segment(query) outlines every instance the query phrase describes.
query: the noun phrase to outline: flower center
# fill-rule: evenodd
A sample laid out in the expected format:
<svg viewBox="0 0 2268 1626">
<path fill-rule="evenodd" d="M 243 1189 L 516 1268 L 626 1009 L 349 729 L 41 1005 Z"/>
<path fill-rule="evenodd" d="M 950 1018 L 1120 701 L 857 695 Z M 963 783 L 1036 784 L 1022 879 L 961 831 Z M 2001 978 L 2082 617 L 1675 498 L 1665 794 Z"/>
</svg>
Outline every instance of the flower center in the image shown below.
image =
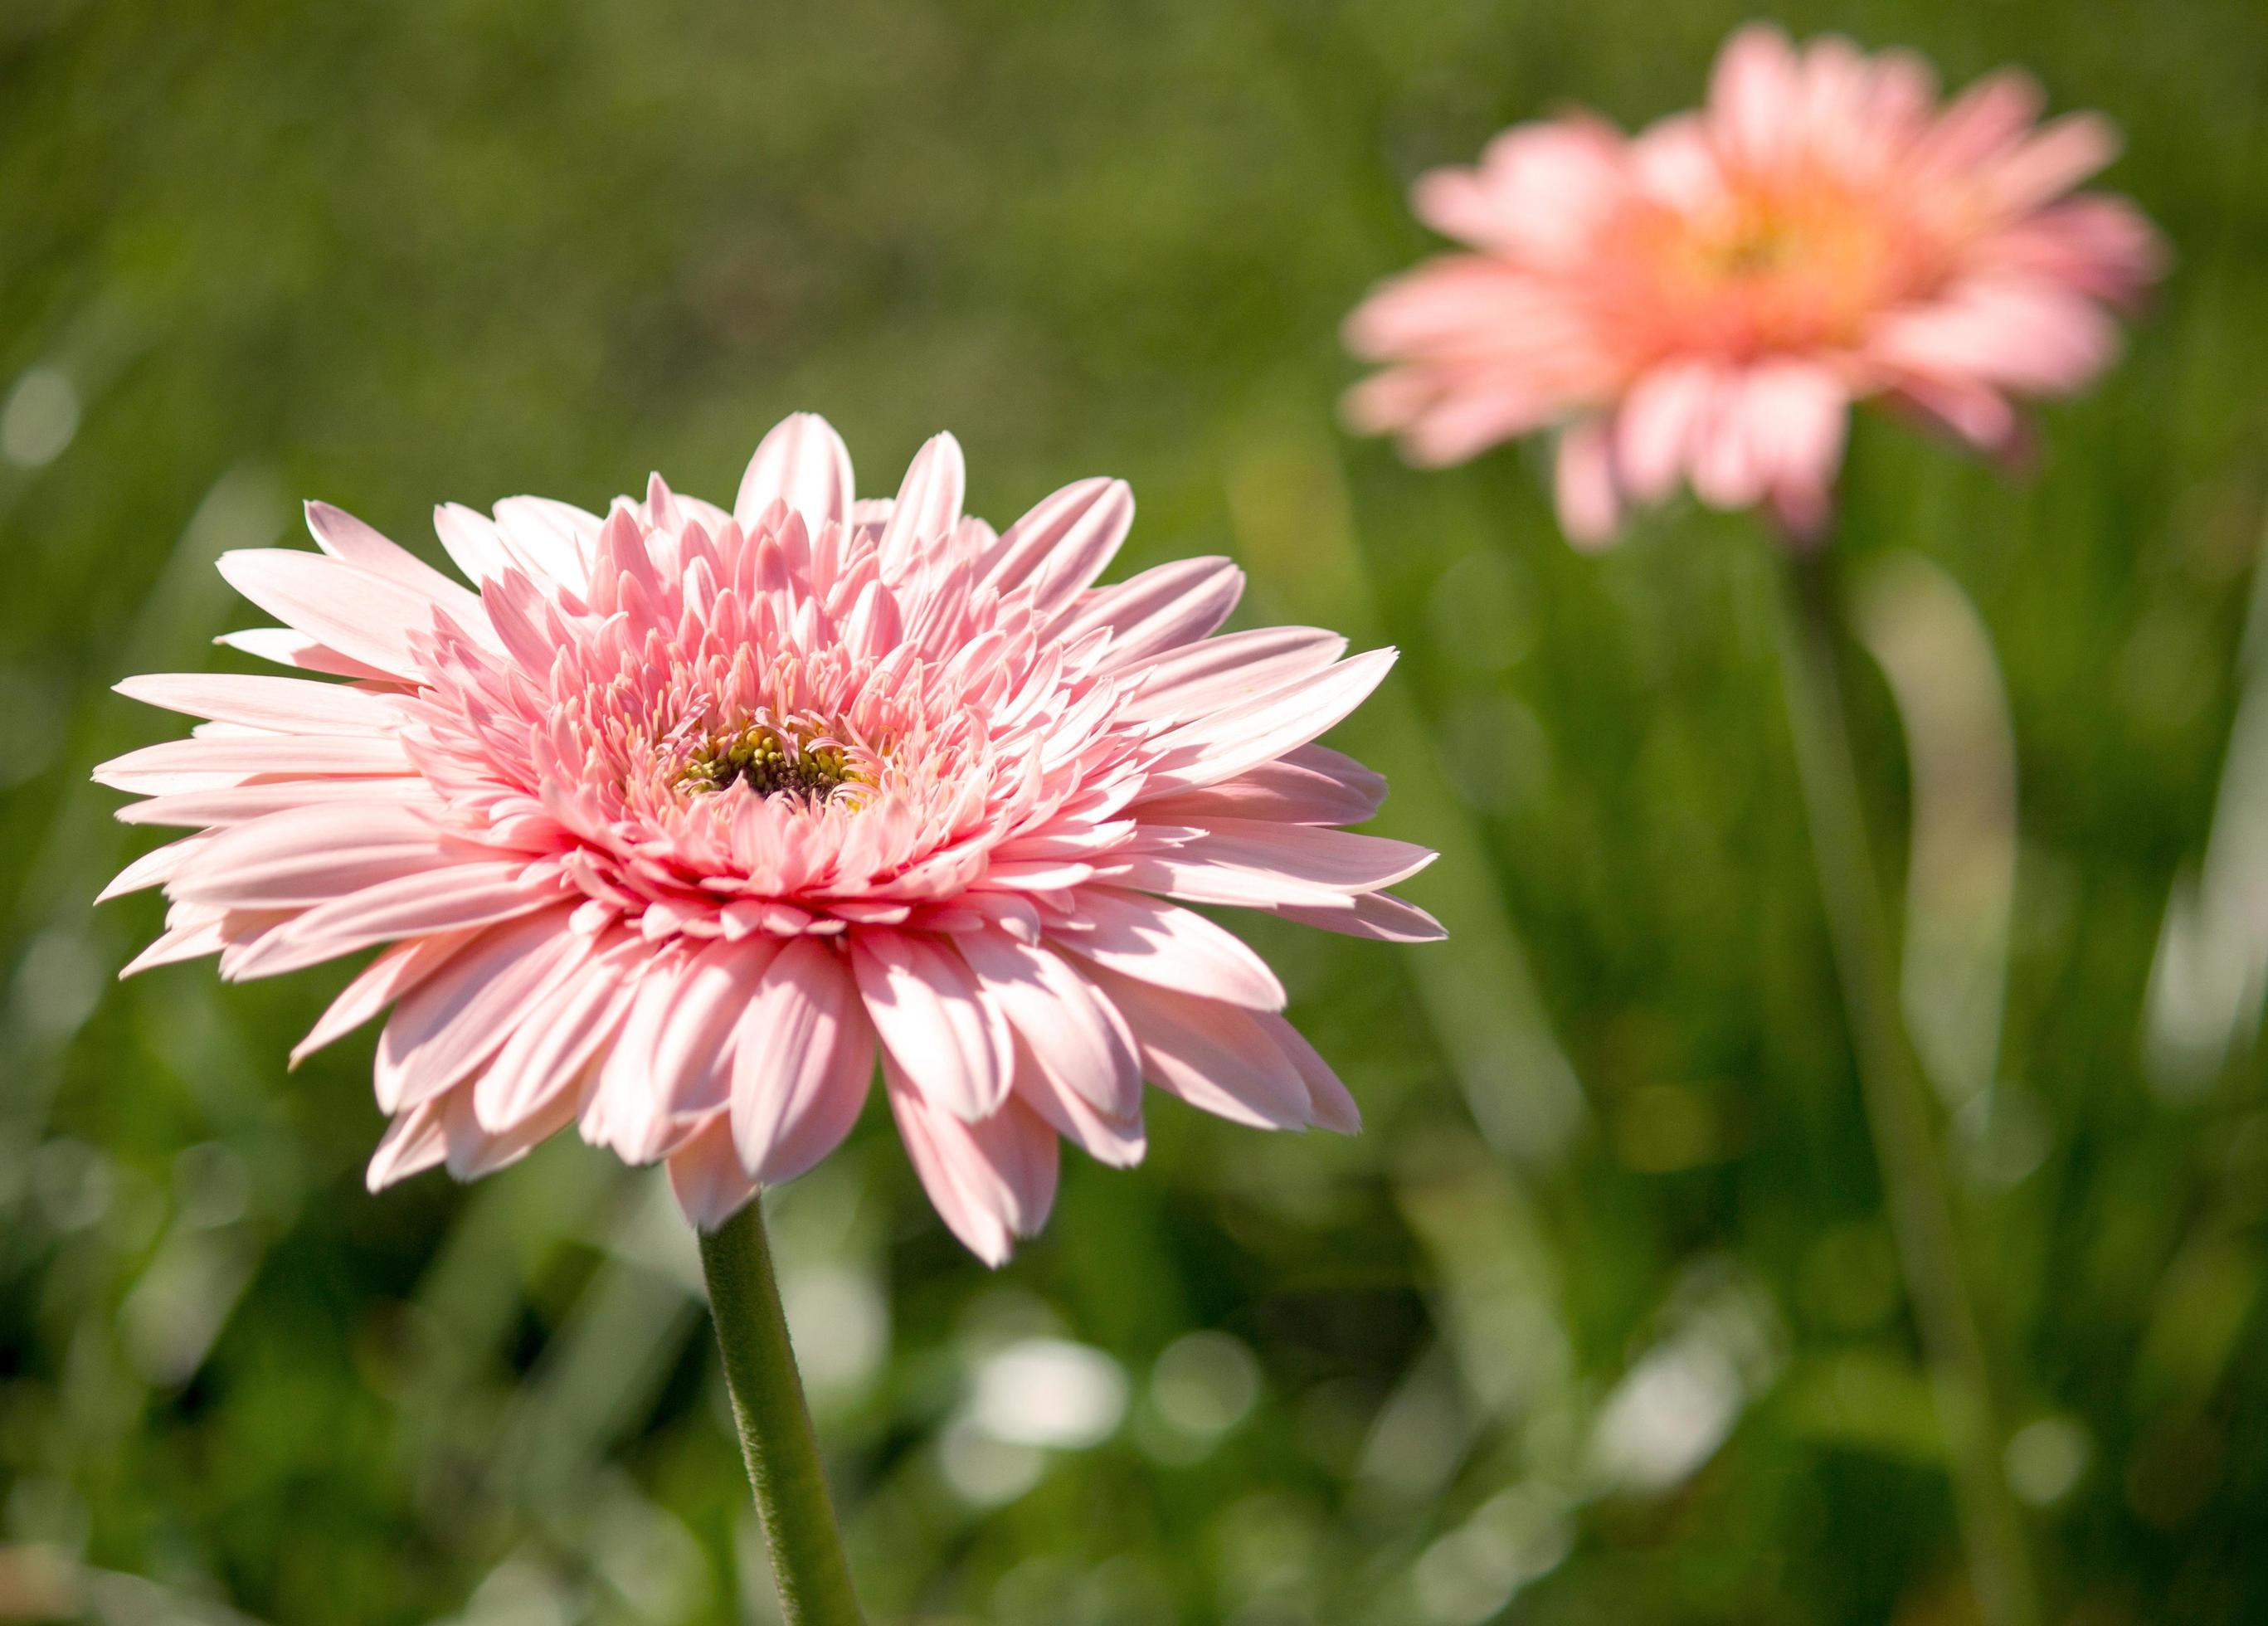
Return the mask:
<svg viewBox="0 0 2268 1626">
<path fill-rule="evenodd" d="M 784 795 L 812 803 L 822 803 L 839 795 L 860 797 L 872 788 L 878 762 L 870 754 L 845 745 L 816 727 L 756 722 L 738 732 L 711 739 L 696 747 L 676 776 L 676 785 L 690 794 L 710 794 L 743 785 L 760 797 Z"/>
<path fill-rule="evenodd" d="M 1647 332 L 1651 342 L 1638 348 L 1660 352 L 1707 350 L 1742 358 L 1766 350 L 1855 342 L 1873 314 L 1927 283 L 1934 265 L 1933 244 L 1917 224 L 1908 229 L 1837 185 L 1821 183 L 1738 192 L 1719 207 L 1692 213 L 1664 209 L 1635 217 L 1632 263 L 1651 268 L 1632 296 L 1632 313 L 1624 330 Z"/>
</svg>

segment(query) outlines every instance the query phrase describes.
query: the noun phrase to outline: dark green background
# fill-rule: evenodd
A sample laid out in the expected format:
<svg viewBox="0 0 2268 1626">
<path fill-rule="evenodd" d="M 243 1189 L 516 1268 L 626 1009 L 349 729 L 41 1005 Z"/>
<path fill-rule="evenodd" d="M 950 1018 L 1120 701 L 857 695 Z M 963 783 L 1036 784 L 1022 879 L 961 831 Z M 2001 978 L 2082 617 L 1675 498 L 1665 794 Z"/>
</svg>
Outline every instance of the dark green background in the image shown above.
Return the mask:
<svg viewBox="0 0 2268 1626">
<path fill-rule="evenodd" d="M 1940 1456 L 1891 1261 L 1815 902 L 1770 635 L 1770 557 L 1746 524 L 1672 510 L 1603 559 L 1565 548 L 1529 453 L 1423 475 L 1335 428 L 1339 318 L 1372 281 L 1429 249 L 1401 202 L 1410 175 L 1570 100 L 1634 122 L 1690 103 L 1736 9 L 1689 3 L 695 4 L 15 2 L 0 9 L 0 1614 L 142 1622 L 718 1622 L 765 1609 L 762 1573 L 683 1237 L 655 1180 L 565 1144 L 473 1190 L 433 1175 L 373 1200 L 359 1172 L 378 1132 L 364 1034 L 285 1077 L 284 1056 L 346 972 L 223 989 L 204 963 L 113 984 L 159 906 L 86 901 L 144 838 L 114 825 L 88 767 L 175 725 L 105 692 L 126 673 L 223 663 L 209 636 L 255 621 L 209 569 L 214 553 L 293 535 L 293 502 L 321 495 L 433 556 L 429 504 L 534 491 L 597 505 L 659 467 L 682 489 L 727 499 L 755 438 L 792 408 L 828 413 L 880 495 L 924 434 L 950 426 L 969 450 L 973 506 L 999 520 L 1077 475 L 1125 475 L 1142 505 L 1129 563 L 1233 550 L 1253 574 L 1246 621 L 1321 620 L 1405 658 L 1341 740 L 1395 778 L 1380 829 L 1447 852 L 1410 891 L 1451 922 L 1452 945 L 1409 951 L 1252 929 L 1369 1115 L 1361 1138 L 1263 1137 L 1161 1103 L 1140 1172 L 1071 1166 L 1052 1226 L 997 1276 L 961 1253 L 930 1214 L 881 1116 L 779 1205 L 784 1264 L 834 1369 L 821 1422 L 878 1622 L 1948 1623 L 1970 1619 Z M 2123 364 L 2090 399 L 2046 412 L 2038 468 L 2014 484 L 1877 420 L 1857 430 L 1842 549 L 1860 604 L 1974 604 L 2014 715 L 2021 828 L 1992 1127 L 1955 1136 L 1982 1299 L 2006 1355 L 2056 1622 L 2095 1626 L 2268 1620 L 2268 1142 L 2248 935 L 2268 928 L 2265 791 L 2221 768 L 2259 651 L 2244 642 L 2268 477 L 2268 14 L 2240 3 L 1872 0 L 1784 19 L 1926 51 L 1955 83 L 2012 60 L 2129 132 L 2111 181 L 2161 222 L 2179 258 Z M 972 1424 L 963 1397 L 990 1350 L 1037 1335 L 1094 1345 L 1126 1374 L 1130 1409 L 1108 1442 L 1033 1459 Z M 2227 1065 L 2147 1063 L 2161 927 L 2213 840 L 2191 978 L 2226 982 Z M 1905 867 L 1906 733 L 1863 656 L 1855 695 L 1885 872 Z M 1908 551 L 1941 567 L 1932 598 L 1881 571 Z M 886 1306 L 887 1347 L 862 1365 L 850 1333 Z"/>
</svg>

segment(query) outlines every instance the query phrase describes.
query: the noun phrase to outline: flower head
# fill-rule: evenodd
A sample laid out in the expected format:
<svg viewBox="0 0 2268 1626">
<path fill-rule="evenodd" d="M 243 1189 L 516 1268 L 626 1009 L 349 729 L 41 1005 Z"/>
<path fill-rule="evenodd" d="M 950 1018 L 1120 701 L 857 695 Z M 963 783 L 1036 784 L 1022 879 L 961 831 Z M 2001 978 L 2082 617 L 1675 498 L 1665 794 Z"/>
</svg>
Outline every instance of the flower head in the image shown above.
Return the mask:
<svg viewBox="0 0 2268 1626">
<path fill-rule="evenodd" d="M 2115 131 L 2093 114 L 2038 125 L 2040 92 L 2014 71 L 1987 77 L 1940 110 L 1927 66 L 1904 52 L 1867 56 L 1832 36 L 1796 49 L 1776 29 L 1751 25 L 1727 41 L 1714 70 L 1708 106 L 1628 136 L 1587 114 L 1512 128 L 1491 143 L 1476 168 L 1432 171 L 1413 193 L 1418 216 L 1472 251 L 1439 257 L 1381 286 L 1349 319 L 1351 347 L 1387 366 L 1349 395 L 1348 412 L 1359 428 L 1398 431 L 1413 461 L 1445 465 L 1546 426 L 1559 425 L 1557 502 L 1569 534 L 1590 541 L 1611 535 L 1630 505 L 1660 501 L 1683 480 L 1710 506 L 1740 510 L 1764 501 L 1798 535 L 1815 533 L 1828 519 L 1851 401 L 1881 395 L 1984 450 L 2006 455 L 2021 438 L 2014 397 L 2075 391 L 2109 364 L 2118 339 L 2105 305 L 2130 305 L 2159 272 L 2162 249 L 2148 222 L 2123 200 L 2070 192 L 2114 156 Z"/>
<path fill-rule="evenodd" d="M 764 438 L 729 513 L 653 482 L 601 517 L 541 498 L 438 511 L 440 541 L 475 592 L 333 507 L 309 505 L 318 554 L 277 548 L 225 555 L 224 576 L 285 624 L 223 641 L 320 678 L 165 674 L 121 684 L 129 695 L 209 719 L 188 739 L 136 751 L 97 770 L 101 783 L 148 796 L 121 816 L 195 832 L 137 860 L 104 895 L 162 883 L 170 930 L 129 969 L 217 952 L 226 977 L 269 975 L 385 945 L 318 1023 L 293 1059 L 393 1007 L 376 1051 L 375 1091 L 393 1122 L 369 1171 L 372 1188 L 440 1162 L 467 1178 L 504 1166 L 567 1124 L 635 1164 L 665 1159 L 688 1216 L 707 1227 L 830 1151 L 858 1116 L 880 1055 L 889 1103 L 914 1166 L 953 1231 L 992 1262 L 1042 1223 L 1053 1198 L 1059 1136 L 1117 1166 L 1143 1155 L 1142 1080 L 1256 1127 L 1357 1127 L 1345 1088 L 1280 1014 L 1284 990 L 1256 953 L 1185 903 L 1248 906 L 1357 936 L 1414 941 L 1439 929 L 1384 889 L 1431 859 L 1421 848 L 1333 828 L 1369 818 L 1385 792 L 1378 776 L 1313 740 L 1359 703 L 1394 658 L 1311 628 L 1217 634 L 1242 584 L 1226 559 L 1187 560 L 1095 589 L 1133 518 L 1123 482 L 1087 480 L 1051 495 L 1002 534 L 962 513 L 963 459 L 950 435 L 925 445 L 893 501 L 854 503 L 848 452 L 823 420 L 797 416 Z"/>
</svg>

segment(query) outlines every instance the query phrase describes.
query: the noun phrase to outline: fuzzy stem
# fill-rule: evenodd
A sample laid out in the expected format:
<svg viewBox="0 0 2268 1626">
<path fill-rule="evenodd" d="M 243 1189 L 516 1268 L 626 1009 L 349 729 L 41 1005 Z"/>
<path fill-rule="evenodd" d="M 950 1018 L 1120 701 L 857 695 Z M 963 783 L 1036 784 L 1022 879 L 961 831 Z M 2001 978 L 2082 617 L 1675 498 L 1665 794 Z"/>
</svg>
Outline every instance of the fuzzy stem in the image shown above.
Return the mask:
<svg viewBox="0 0 2268 1626">
<path fill-rule="evenodd" d="M 711 1307 L 741 1446 L 772 1561 L 775 1579 L 788 1626 L 863 1626 L 784 1317 L 759 1200 L 752 1200 L 718 1230 L 699 1237 Z"/>
<path fill-rule="evenodd" d="M 2024 1520 L 2005 1477 L 2004 1445 L 1987 1348 L 1964 1272 L 1955 1218 L 1956 1201 L 1934 1123 L 1935 1110 L 1902 1018 L 1883 909 L 1873 865 L 1838 666 L 1836 600 L 1830 548 L 1783 547 L 1778 627 L 1784 682 L 1824 911 L 1870 1129 L 1900 1263 L 1926 1358 L 1952 1470 L 1955 1503 L 1978 1602 L 1987 1626 L 2039 1626 L 2040 1601 Z"/>
</svg>

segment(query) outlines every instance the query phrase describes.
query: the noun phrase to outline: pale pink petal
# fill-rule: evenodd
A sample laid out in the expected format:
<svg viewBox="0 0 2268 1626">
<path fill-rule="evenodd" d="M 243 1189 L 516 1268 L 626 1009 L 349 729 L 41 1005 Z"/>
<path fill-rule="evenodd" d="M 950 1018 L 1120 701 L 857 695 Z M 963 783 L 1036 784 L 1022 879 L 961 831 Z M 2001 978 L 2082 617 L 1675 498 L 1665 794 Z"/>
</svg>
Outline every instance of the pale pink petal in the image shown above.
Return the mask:
<svg viewBox="0 0 2268 1626">
<path fill-rule="evenodd" d="M 1146 1136 L 1138 1108 L 1122 1116 L 1101 1112 L 1088 1098 L 1042 1066 L 1019 1037 L 1014 1096 L 1069 1142 L 1104 1165 L 1120 1169 L 1138 1164 L 1146 1153 Z"/>
<path fill-rule="evenodd" d="M 734 504 L 733 516 L 744 530 L 753 529 L 758 519 L 775 500 L 804 517 L 808 526 L 849 523 L 853 490 L 851 459 L 841 438 L 822 416 L 801 412 L 784 420 L 762 438 L 744 475 Z"/>
<path fill-rule="evenodd" d="M 727 1141 L 747 1176 L 764 1185 L 792 1180 L 832 1151 L 855 1123 L 867 1094 L 874 1066 L 875 1039 L 843 953 L 808 936 L 793 941 L 773 960 L 740 1021 L 734 1044 L 734 1064 Z"/>
<path fill-rule="evenodd" d="M 1270 911 L 1302 924 L 1369 940 L 1408 944 L 1440 941 L 1447 937 L 1445 929 L 1426 911 L 1388 893 L 1372 892 L 1342 898 L 1327 904 L 1280 905 Z"/>
<path fill-rule="evenodd" d="M 1694 493 L 1705 503 L 1718 509 L 1734 510 L 1749 507 L 1762 497 L 1765 484 L 1765 465 L 1753 435 L 1749 403 L 1750 379 L 1745 372 L 1721 374 L 1696 424 L 1690 475 Z"/>
<path fill-rule="evenodd" d="M 1397 657 L 1393 649 L 1381 649 L 1351 657 L 1297 689 L 1236 704 L 1162 734 L 1154 744 L 1154 765 L 1145 783 L 1146 792 L 1156 795 L 1204 787 L 1235 776 L 1311 741 L 1351 713 L 1382 680 Z"/>
<path fill-rule="evenodd" d="M 1703 362 L 1678 362 L 1647 370 L 1633 385 L 1615 421 L 1614 461 L 1618 475 L 1636 502 L 1658 503 L 1669 494 L 1686 467 L 1701 410 L 1714 394 L 1715 370 Z"/>
<path fill-rule="evenodd" d="M 567 1127 L 574 1119 L 574 1100 L 563 1095 L 541 1110 L 497 1131 L 481 1124 L 474 1105 L 475 1085 L 465 1082 L 436 1100 L 443 1111 L 443 1132 L 447 1144 L 446 1166 L 453 1179 L 472 1181 L 509 1166 L 527 1156 L 537 1144 Z"/>
<path fill-rule="evenodd" d="M 1580 421 L 1563 431 L 1558 444 L 1555 482 L 1555 497 L 1559 520 L 1569 539 L 1580 546 L 1596 547 L 1612 540 L 1622 522 L 1622 506 L 1612 461 L 1612 438 L 1607 419 L 1594 416 Z"/>
<path fill-rule="evenodd" d="M 615 943 L 575 968 L 553 985 L 513 1031 L 476 1081 L 471 1101 L 476 1119 L 497 1131 L 526 1122 L 562 1099 L 621 1026 L 637 986 L 637 956 L 630 944 Z"/>
<path fill-rule="evenodd" d="M 1012 1082 L 1010 1024 L 997 1004 L 985 997 L 982 982 L 958 953 L 939 944 L 909 933 L 868 930 L 853 934 L 850 956 L 858 990 L 882 1043 L 915 1085 L 944 1108 L 967 1120 L 981 1119 L 998 1110 Z"/>
<path fill-rule="evenodd" d="M 1127 721 L 1175 717 L 1224 710 L 1304 682 L 1332 666 L 1346 651 L 1344 637 L 1319 629 L 1285 627 L 1226 634 L 1205 639 L 1120 670 L 1123 677 L 1138 685 L 1118 714 Z"/>
<path fill-rule="evenodd" d="M 1996 205 L 2014 215 L 2034 210 L 2059 197 L 2103 168 L 2117 157 L 2120 144 L 2117 129 L 2101 114 L 2083 113 L 2067 115 L 2042 128 L 1992 169 L 1987 180 Z"/>
<path fill-rule="evenodd" d="M 291 628 L 261 628 L 222 634 L 214 642 L 273 663 L 334 676 L 391 684 L 401 681 L 394 673 L 350 658 Z"/>
<path fill-rule="evenodd" d="M 202 717 L 291 734 L 337 734 L 362 732 L 384 732 L 401 726 L 401 708 L 383 696 L 343 685 L 276 677 L 221 673 L 131 676 L 114 686 L 116 692 L 139 701 Z"/>
<path fill-rule="evenodd" d="M 173 884 L 173 896 L 242 909 L 310 906 L 390 880 L 431 872 L 453 861 L 441 832 L 429 815 L 405 806 L 381 801 L 324 805 L 296 808 L 230 828 L 210 842 Z"/>
<path fill-rule="evenodd" d="M 93 774 L 96 782 L 120 790 L 154 794 L 168 789 L 214 788 L 248 775 L 342 776 L 399 776 L 411 772 L 411 764 L 398 739 L 390 736 L 351 735 L 336 736 L 244 734 L 207 736 L 168 741 L 132 752 L 98 766 Z M 197 783 L 178 784 L 185 776 Z"/>
<path fill-rule="evenodd" d="M 500 1048 L 525 1016 L 587 952 L 588 941 L 564 931 L 563 909 L 494 927 L 461 949 L 401 1001 L 380 1035 L 373 1078 L 380 1108 L 393 1114 L 435 1095 L 463 1078 Z"/>
<path fill-rule="evenodd" d="M 290 1064 L 295 1069 L 305 1058 L 367 1021 L 425 981 L 479 935 L 470 931 L 441 934 L 399 943 L 380 953 L 336 997 L 304 1039 L 291 1051 Z"/>
<path fill-rule="evenodd" d="M 673 1194 L 689 1224 L 701 1232 L 715 1232 L 757 1195 L 761 1185 L 742 1168 L 726 1114 L 716 1113 L 668 1159 L 666 1165 Z"/>
<path fill-rule="evenodd" d="M 1309 1094 L 1295 1063 L 1277 1046 L 1259 1014 L 1226 1003 L 1171 992 L 1101 971 L 1097 977 L 1134 1030 L 1147 1080 L 1202 1110 L 1258 1129 L 1302 1128 L 1311 1120 Z"/>
<path fill-rule="evenodd" d="M 1044 615 L 1061 610 L 1079 592 L 1087 588 L 1116 553 L 1130 527 L 1135 512 L 1131 490 L 1123 481 L 1094 479 L 1078 482 L 1044 498 L 1001 535 L 994 560 L 984 574 L 984 584 L 1005 592 L 1031 583 L 1035 611 Z"/>
<path fill-rule="evenodd" d="M 1310 1120 L 1314 1124 L 1337 1133 L 1350 1135 L 1360 1132 L 1360 1110 L 1344 1085 L 1316 1049 L 1291 1023 L 1278 1016 L 1263 1013 L 1259 1019 L 1263 1029 L 1293 1065 L 1308 1093 Z"/>
<path fill-rule="evenodd" d="M 1010 1101 L 992 1116 L 970 1123 L 939 1107 L 886 1058 L 884 1071 L 890 1105 L 913 1165 L 939 1215 L 962 1242 L 989 1265 L 1005 1263 L 1015 1237 L 1036 1234 L 1051 1206 L 1056 1188 L 1058 1144 L 1055 1132 L 1020 1102 Z"/>
<path fill-rule="evenodd" d="M 1281 1010 L 1287 997 L 1280 982 L 1258 955 L 1235 936 L 1200 915 L 1155 898 L 1099 887 L 1081 891 L 1077 920 L 1059 929 L 1056 939 L 1063 946 L 1112 971 L 1157 986 L 1261 1009 Z"/>
<path fill-rule="evenodd" d="M 1750 439 L 1777 512 L 1796 536 L 1816 535 L 1828 517 L 1829 497 L 1841 464 L 1849 401 L 1843 386 L 1825 369 L 1783 361 L 1758 369 L 1752 378 L 1747 400 Z"/>
<path fill-rule="evenodd" d="M 341 563 L 389 578 L 446 611 L 467 631 L 481 627 L 482 617 L 477 596 L 353 516 L 327 503 L 309 502 L 305 511 L 309 531 L 322 551 Z"/>
<path fill-rule="evenodd" d="M 239 825 L 287 811 L 324 804 L 368 806 L 384 803 L 421 810 L 437 820 L 446 813 L 446 806 L 425 779 L 404 776 L 384 777 L 294 778 L 260 776 L 214 787 L 159 794 L 121 808 L 116 815 L 122 823 L 200 828 Z"/>
<path fill-rule="evenodd" d="M 990 999 L 1004 1012 L 1038 1067 L 1086 1098 L 1103 1114 L 1120 1118 L 1139 1111 L 1141 1074 L 1131 1033 L 1112 1004 L 1088 978 L 1049 949 L 1019 943 L 1004 933 L 982 931 L 961 935 L 954 945 L 984 985 Z"/>
<path fill-rule="evenodd" d="M 96 896 L 97 904 L 168 881 L 183 864 L 190 859 L 203 842 L 200 837 L 188 837 L 153 849 L 132 861 Z"/>
<path fill-rule="evenodd" d="M 400 582 L 317 555 L 280 549 L 225 552 L 217 562 L 223 575 L 244 597 L 320 643 L 374 669 L 400 677 L 416 677 L 422 669 L 411 639 L 431 626 L 436 602 L 429 596 Z"/>
<path fill-rule="evenodd" d="M 876 547 L 886 570 L 913 558 L 923 546 L 948 538 L 961 519 L 966 478 L 964 458 L 957 440 L 949 433 L 939 433 L 924 445 L 908 470 Z"/>
<path fill-rule="evenodd" d="M 1410 843 L 1322 827 L 1217 818 L 1201 833 L 1164 856 L 1180 874 L 1198 884 L 1218 875 L 1218 887 L 1236 891 L 1250 885 L 1256 897 L 1266 894 L 1270 882 L 1288 883 L 1283 901 L 1306 901 L 1316 894 L 1365 892 L 1388 887 L 1425 869 L 1438 855 Z M 1211 901 L 1234 903 L 1244 897 L 1223 895 Z"/>
<path fill-rule="evenodd" d="M 415 1174 L 440 1166 L 448 1155 L 444 1129 L 445 1102 L 430 1100 L 392 1121 L 368 1166 L 365 1184 L 373 1194 Z"/>
<path fill-rule="evenodd" d="M 1386 793 L 1382 778 L 1326 747 L 1309 745 L 1204 789 L 1142 798 L 1133 805 L 1145 820 L 1172 826 L 1203 826 L 1219 816 L 1327 825 L 1361 823 L 1376 814 Z M 1346 766 L 1324 765 L 1329 758 Z"/>
<path fill-rule="evenodd" d="M 482 862 L 451 865 L 389 881 L 336 899 L 300 914 L 237 963 L 232 974 L 239 979 L 280 975 L 392 939 L 493 923 L 543 909 L 561 901 L 556 887 L 529 886 L 524 879 L 525 865 L 509 862 Z"/>
<path fill-rule="evenodd" d="M 699 1129 L 700 1118 L 680 1119 L 647 1082 L 653 1075 L 655 1056 L 680 995 L 691 953 L 677 944 L 644 966 L 617 1031 L 604 1055 L 579 1115 L 579 1131 L 589 1144 L 611 1149 L 625 1162 L 639 1166 L 665 1158 Z"/>
<path fill-rule="evenodd" d="M 599 517 L 566 503 L 540 497 L 520 497 L 503 499 L 493 505 L 497 535 L 504 551 L 535 580 L 553 585 L 579 597 L 588 590 L 590 563 L 603 522 Z"/>
<path fill-rule="evenodd" d="M 1097 628 L 1108 628 L 1112 633 L 1110 666 L 1122 666 L 1209 636 L 1229 616 L 1241 594 L 1244 575 L 1231 561 L 1216 558 L 1197 558 L 1154 567 L 1114 586 L 1099 589 L 1078 600 L 1050 632 L 1067 645 Z"/>
<path fill-rule="evenodd" d="M 469 580 L 484 585 L 512 569 L 514 561 L 499 528 L 491 519 L 461 504 L 451 503 L 437 505 L 433 518 L 436 534 L 451 560 Z"/>
<path fill-rule="evenodd" d="M 1753 167 L 1770 164 L 1793 131 L 1801 100 L 1796 59 L 1785 34 L 1770 25 L 1750 24 L 1739 30 L 1722 49 L 1712 72 L 1708 99 L 1712 138 L 1727 156 Z"/>
</svg>

